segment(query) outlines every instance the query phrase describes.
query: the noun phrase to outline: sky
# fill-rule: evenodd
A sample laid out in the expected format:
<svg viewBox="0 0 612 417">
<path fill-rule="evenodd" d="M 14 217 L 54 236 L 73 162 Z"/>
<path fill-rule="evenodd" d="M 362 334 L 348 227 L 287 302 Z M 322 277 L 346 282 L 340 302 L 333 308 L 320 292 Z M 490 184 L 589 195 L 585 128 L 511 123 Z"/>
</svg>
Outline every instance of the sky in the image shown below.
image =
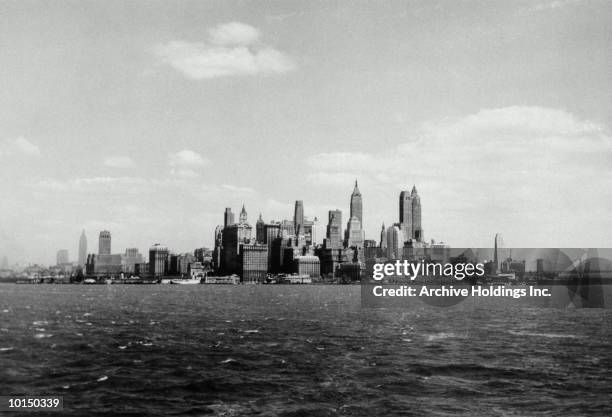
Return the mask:
<svg viewBox="0 0 612 417">
<path fill-rule="evenodd" d="M 75 261 L 81 229 L 86 229 L 90 252 L 96 252 L 99 230 L 111 230 L 114 254 L 136 246 L 144 253 L 158 241 L 181 253 L 212 244 L 215 225 L 222 224 L 225 206 L 238 213 L 244 203 L 252 224 L 261 212 L 265 221 L 292 218 L 294 200 L 304 200 L 305 216 L 318 219 L 317 238 L 323 237 L 328 210 L 341 209 L 347 222 L 350 196 L 356 178 L 363 197 L 365 238 L 378 239 L 381 225 L 398 222 L 398 193 L 416 186 L 421 197 L 424 237 L 459 247 L 490 247 L 495 233 L 501 233 L 508 247 L 612 247 L 612 2 L 603 0 L 463 1 L 284 1 L 40 1 L 0 1 L 0 254 L 15 262 L 54 263 L 57 249 L 67 248 Z"/>
</svg>

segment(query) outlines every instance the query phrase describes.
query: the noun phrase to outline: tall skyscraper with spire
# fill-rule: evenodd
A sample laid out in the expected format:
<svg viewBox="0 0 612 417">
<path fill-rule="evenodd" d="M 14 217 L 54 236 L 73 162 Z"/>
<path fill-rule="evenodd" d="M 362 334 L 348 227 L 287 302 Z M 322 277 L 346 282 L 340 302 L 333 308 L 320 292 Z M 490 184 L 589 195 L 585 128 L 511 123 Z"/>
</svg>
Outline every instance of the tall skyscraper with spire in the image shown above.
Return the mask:
<svg viewBox="0 0 612 417">
<path fill-rule="evenodd" d="M 362 196 L 358 187 L 357 179 L 355 181 L 354 189 L 351 195 L 350 202 L 350 217 L 356 217 L 359 221 L 363 228 L 363 215 Z"/>
<path fill-rule="evenodd" d="M 410 239 L 423 240 L 423 231 L 421 223 L 421 204 L 419 196 L 415 186 L 413 186 L 412 191 L 401 191 L 399 199 L 399 227 L 402 232 L 402 237 L 407 240 Z"/>
<path fill-rule="evenodd" d="M 79 239 L 78 261 L 79 266 L 85 266 L 87 258 L 87 239 L 84 228 Z"/>
<path fill-rule="evenodd" d="M 420 198 L 418 194 L 415 185 L 411 191 L 412 207 L 412 238 L 413 238 L 419 241 L 423 241 L 423 232 L 421 224 L 421 205 Z"/>
<path fill-rule="evenodd" d="M 380 248 L 385 249 L 387 246 L 387 237 L 384 222 L 382 225 L 380 236 Z"/>
<path fill-rule="evenodd" d="M 239 223 L 242 224 L 246 224 L 247 222 L 247 212 L 246 212 L 244 204 L 243 204 L 240 215 L 239 216 Z"/>
<path fill-rule="evenodd" d="M 356 179 L 353 191 L 350 198 L 350 215 L 345 234 L 344 246 L 348 248 L 363 248 L 365 238 L 362 223 L 362 197 L 358 187 L 357 181 Z"/>
</svg>

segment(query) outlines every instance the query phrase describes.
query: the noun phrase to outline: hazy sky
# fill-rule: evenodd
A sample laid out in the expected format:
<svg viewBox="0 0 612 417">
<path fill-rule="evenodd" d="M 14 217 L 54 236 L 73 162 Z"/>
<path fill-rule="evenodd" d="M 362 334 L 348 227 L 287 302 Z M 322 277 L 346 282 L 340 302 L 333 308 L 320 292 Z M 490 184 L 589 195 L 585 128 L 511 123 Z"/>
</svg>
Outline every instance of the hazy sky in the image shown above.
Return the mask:
<svg viewBox="0 0 612 417">
<path fill-rule="evenodd" d="M 381 223 L 398 222 L 398 194 L 416 184 L 422 199 L 424 235 L 456 246 L 491 246 L 494 233 L 502 233 L 509 247 L 612 247 L 612 1 L 363 1 L 308 2 L 224 1 L 4 1 L 0 2 L 0 253 L 11 261 L 54 262 L 56 249 L 67 248 L 74 261 L 81 228 L 86 228 L 91 253 L 97 251 L 97 234 L 102 228 L 112 231 L 114 253 L 135 245 L 144 253 L 154 241 L 181 252 L 212 243 L 214 227 L 221 222 L 226 205 L 238 212 L 243 202 L 253 224 L 261 211 L 265 220 L 291 218 L 294 200 L 303 199 L 306 217 L 318 216 L 320 238 L 330 209 L 343 209 L 345 223 L 354 179 L 358 178 L 363 198 L 366 238 L 378 238 Z"/>
</svg>

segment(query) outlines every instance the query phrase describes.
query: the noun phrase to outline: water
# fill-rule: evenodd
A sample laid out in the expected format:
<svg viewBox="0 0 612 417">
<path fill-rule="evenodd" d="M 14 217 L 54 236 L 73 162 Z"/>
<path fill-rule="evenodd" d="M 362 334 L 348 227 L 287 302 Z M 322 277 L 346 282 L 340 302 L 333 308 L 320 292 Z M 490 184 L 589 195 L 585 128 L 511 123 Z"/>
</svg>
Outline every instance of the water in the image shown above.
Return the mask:
<svg viewBox="0 0 612 417">
<path fill-rule="evenodd" d="M 27 285 L 1 284 L 0 289 L 0 395 L 64 395 L 64 415 L 79 416 L 128 415 L 319 416 L 431 415 L 501 416 L 612 415 L 612 311 L 597 309 L 542 309 L 522 307 L 512 300 L 480 299 L 477 305 L 469 300 L 447 309 L 417 303 L 407 310 L 362 309 L 359 286 L 127 286 Z"/>
</svg>

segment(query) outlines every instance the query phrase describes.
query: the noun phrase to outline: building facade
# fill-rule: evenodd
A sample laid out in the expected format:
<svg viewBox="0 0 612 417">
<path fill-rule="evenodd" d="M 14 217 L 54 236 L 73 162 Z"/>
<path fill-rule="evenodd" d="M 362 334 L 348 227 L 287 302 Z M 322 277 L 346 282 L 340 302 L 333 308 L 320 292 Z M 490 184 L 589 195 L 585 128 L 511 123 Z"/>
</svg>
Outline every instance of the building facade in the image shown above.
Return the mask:
<svg viewBox="0 0 612 417">
<path fill-rule="evenodd" d="M 99 241 L 98 254 L 101 255 L 110 255 L 111 253 L 111 233 L 108 231 L 104 230 L 99 233 Z"/>
</svg>

